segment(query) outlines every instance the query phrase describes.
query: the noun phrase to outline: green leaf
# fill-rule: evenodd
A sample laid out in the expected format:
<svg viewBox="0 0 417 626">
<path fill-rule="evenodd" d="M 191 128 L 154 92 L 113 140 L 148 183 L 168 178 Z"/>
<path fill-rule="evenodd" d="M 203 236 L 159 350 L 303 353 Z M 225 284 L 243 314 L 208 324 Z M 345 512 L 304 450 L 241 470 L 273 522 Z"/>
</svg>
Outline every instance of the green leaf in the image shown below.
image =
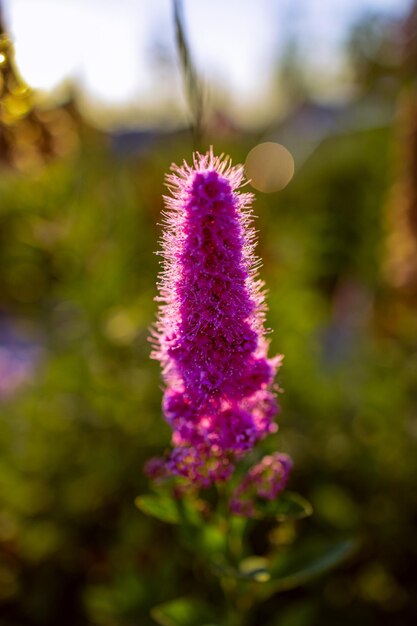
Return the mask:
<svg viewBox="0 0 417 626">
<path fill-rule="evenodd" d="M 280 522 L 301 519 L 310 516 L 313 511 L 312 505 L 303 497 L 299 494 L 292 492 L 283 492 L 276 500 L 272 501 L 262 499 L 258 499 L 255 508 L 254 518 L 273 518 Z"/>
<path fill-rule="evenodd" d="M 171 500 L 154 495 L 146 495 L 142 496 L 138 496 L 135 500 L 135 505 L 145 514 L 156 518 L 162 521 L 173 524 L 179 523 L 179 516 L 177 508 L 174 502 Z"/>
<path fill-rule="evenodd" d="M 268 597 L 274 593 L 291 589 L 307 583 L 337 566 L 352 555 L 358 545 L 357 539 L 349 539 L 348 540 L 333 542 L 326 545 L 315 546 L 313 551 L 309 550 L 299 553 L 292 551 L 289 552 L 288 558 L 272 568 L 272 579 L 268 587 L 265 597 Z"/>
<path fill-rule="evenodd" d="M 203 520 L 199 508 L 199 500 L 192 501 L 188 498 L 177 499 L 165 493 L 159 494 L 147 494 L 142 496 L 138 496 L 135 500 L 135 505 L 145 514 L 156 518 L 162 521 L 172 524 L 177 524 L 182 523 L 194 525 L 200 525 Z"/>
<path fill-rule="evenodd" d="M 251 556 L 242 560 L 237 568 L 223 562 L 215 562 L 213 569 L 218 576 L 225 577 L 230 577 L 248 582 L 261 583 L 262 590 L 260 596 L 265 599 L 277 592 L 288 590 L 307 583 L 335 567 L 351 556 L 357 547 L 358 543 L 354 538 L 342 541 L 322 543 L 302 546 L 301 549 L 292 547 L 274 563 L 265 557 Z"/>
<path fill-rule="evenodd" d="M 154 620 L 162 626 L 200 626 L 203 624 L 210 624 L 214 626 L 213 619 L 213 614 L 211 608 L 200 602 L 191 598 L 179 598 L 155 607 L 151 611 L 151 615 Z"/>
</svg>

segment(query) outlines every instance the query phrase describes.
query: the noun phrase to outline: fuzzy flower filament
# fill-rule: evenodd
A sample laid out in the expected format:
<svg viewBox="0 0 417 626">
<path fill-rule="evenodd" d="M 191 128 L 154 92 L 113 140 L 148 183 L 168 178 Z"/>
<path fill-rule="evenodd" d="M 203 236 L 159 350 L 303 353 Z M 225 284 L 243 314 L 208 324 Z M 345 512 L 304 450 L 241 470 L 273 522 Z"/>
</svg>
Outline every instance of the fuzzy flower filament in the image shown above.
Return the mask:
<svg viewBox="0 0 417 626">
<path fill-rule="evenodd" d="M 172 195 L 166 199 L 165 227 L 162 241 L 164 264 L 159 285 L 160 311 L 153 335 L 154 349 L 152 356 L 161 362 L 165 386 L 163 404 L 164 414 L 173 431 L 172 441 L 174 449 L 159 471 L 183 476 L 197 485 L 207 486 L 216 481 L 224 480 L 230 475 L 236 461 L 251 450 L 256 442 L 277 429 L 274 420 L 278 407 L 273 389 L 273 380 L 282 357 L 268 358 L 264 324 L 265 310 L 263 284 L 257 277 L 259 262 L 254 256 L 255 234 L 251 224 L 251 194 L 239 192 L 243 177 L 243 166 L 231 167 L 230 163 L 210 152 L 205 155 L 196 155 L 192 166 L 172 167 L 173 173 L 166 178 Z"/>
</svg>

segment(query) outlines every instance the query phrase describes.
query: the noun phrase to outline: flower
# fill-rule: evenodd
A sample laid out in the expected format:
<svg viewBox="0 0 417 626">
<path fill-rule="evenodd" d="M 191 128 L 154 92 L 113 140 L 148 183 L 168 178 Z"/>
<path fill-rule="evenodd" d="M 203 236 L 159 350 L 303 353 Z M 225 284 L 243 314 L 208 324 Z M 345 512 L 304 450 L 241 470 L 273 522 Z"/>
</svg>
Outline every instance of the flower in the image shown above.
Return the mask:
<svg viewBox="0 0 417 626">
<path fill-rule="evenodd" d="M 273 500 L 285 489 L 293 464 L 291 459 L 288 455 L 280 453 L 274 453 L 274 454 L 266 456 L 257 464 L 252 467 L 240 484 L 235 490 L 231 498 L 230 507 L 232 511 L 236 514 L 244 516 L 250 516 L 254 514 L 255 510 L 255 499 L 258 498 L 269 500 Z"/>
<path fill-rule="evenodd" d="M 283 357 L 268 358 L 264 324 L 265 310 L 263 283 L 257 276 L 259 262 L 254 255 L 255 233 L 252 227 L 251 194 L 238 192 L 244 177 L 243 166 L 232 167 L 228 159 L 214 156 L 211 149 L 206 155 L 194 154 L 193 165 L 173 166 L 166 183 L 172 195 L 166 198 L 165 226 L 162 241 L 163 269 L 159 283 L 159 316 L 150 340 L 154 343 L 153 357 L 161 362 L 165 386 L 163 404 L 164 415 L 173 430 L 172 441 L 174 449 L 165 463 L 166 473 L 183 476 L 195 485 L 207 486 L 217 481 L 226 480 L 234 468 L 234 463 L 253 448 L 256 442 L 277 429 L 274 419 L 278 409 L 272 381 Z"/>
</svg>

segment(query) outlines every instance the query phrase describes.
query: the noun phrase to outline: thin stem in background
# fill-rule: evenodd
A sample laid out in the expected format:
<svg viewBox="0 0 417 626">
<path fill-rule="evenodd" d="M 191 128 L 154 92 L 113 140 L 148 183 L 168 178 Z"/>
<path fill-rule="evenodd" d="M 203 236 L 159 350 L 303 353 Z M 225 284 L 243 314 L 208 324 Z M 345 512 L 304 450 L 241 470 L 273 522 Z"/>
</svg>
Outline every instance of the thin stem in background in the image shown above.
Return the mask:
<svg viewBox="0 0 417 626">
<path fill-rule="evenodd" d="M 191 116 L 191 130 L 193 138 L 194 149 L 198 151 L 201 147 L 203 114 L 203 96 L 202 85 L 198 77 L 191 55 L 185 32 L 182 0 L 173 0 L 174 20 L 175 26 L 176 40 L 183 76 L 186 94 Z"/>
</svg>

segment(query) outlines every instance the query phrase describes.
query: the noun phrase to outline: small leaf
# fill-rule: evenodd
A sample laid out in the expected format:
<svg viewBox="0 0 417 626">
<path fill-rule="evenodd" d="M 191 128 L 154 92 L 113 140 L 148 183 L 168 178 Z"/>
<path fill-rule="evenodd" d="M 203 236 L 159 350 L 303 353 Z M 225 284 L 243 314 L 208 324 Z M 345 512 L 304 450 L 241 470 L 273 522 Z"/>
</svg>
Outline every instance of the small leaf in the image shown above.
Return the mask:
<svg viewBox="0 0 417 626">
<path fill-rule="evenodd" d="M 176 506 L 174 502 L 167 498 L 161 498 L 160 496 L 152 495 L 145 495 L 143 496 L 138 496 L 135 500 L 135 505 L 144 513 L 165 522 L 173 524 L 179 523 L 179 514 Z"/>
<path fill-rule="evenodd" d="M 200 626 L 203 624 L 213 624 L 213 617 L 212 610 L 206 605 L 191 598 L 179 598 L 155 607 L 151 611 L 151 615 L 154 620 L 162 626 Z"/>
<path fill-rule="evenodd" d="M 191 502 L 190 499 L 176 499 L 168 494 L 163 493 L 159 494 L 147 494 L 142 496 L 138 496 L 135 500 L 135 505 L 144 513 L 167 523 L 176 524 L 182 523 L 194 525 L 199 525 L 203 521 L 199 511 L 199 502 L 195 501 Z"/>
<path fill-rule="evenodd" d="M 274 593 L 291 589 L 307 583 L 337 566 L 352 555 L 358 545 L 356 539 L 350 539 L 342 541 L 334 542 L 325 546 L 320 546 L 320 552 L 316 548 L 313 555 L 308 551 L 300 556 L 293 552 L 290 553 L 287 562 L 283 561 L 281 567 L 274 567 L 272 573 L 272 580 L 264 597 L 268 597 Z M 293 558 L 296 559 L 296 565 L 291 562 Z"/>
<path fill-rule="evenodd" d="M 310 516 L 313 511 L 311 504 L 303 497 L 299 494 L 292 492 L 283 492 L 276 500 L 272 501 L 262 499 L 258 499 L 255 508 L 254 518 L 273 518 L 280 522 L 301 519 Z"/>
</svg>

